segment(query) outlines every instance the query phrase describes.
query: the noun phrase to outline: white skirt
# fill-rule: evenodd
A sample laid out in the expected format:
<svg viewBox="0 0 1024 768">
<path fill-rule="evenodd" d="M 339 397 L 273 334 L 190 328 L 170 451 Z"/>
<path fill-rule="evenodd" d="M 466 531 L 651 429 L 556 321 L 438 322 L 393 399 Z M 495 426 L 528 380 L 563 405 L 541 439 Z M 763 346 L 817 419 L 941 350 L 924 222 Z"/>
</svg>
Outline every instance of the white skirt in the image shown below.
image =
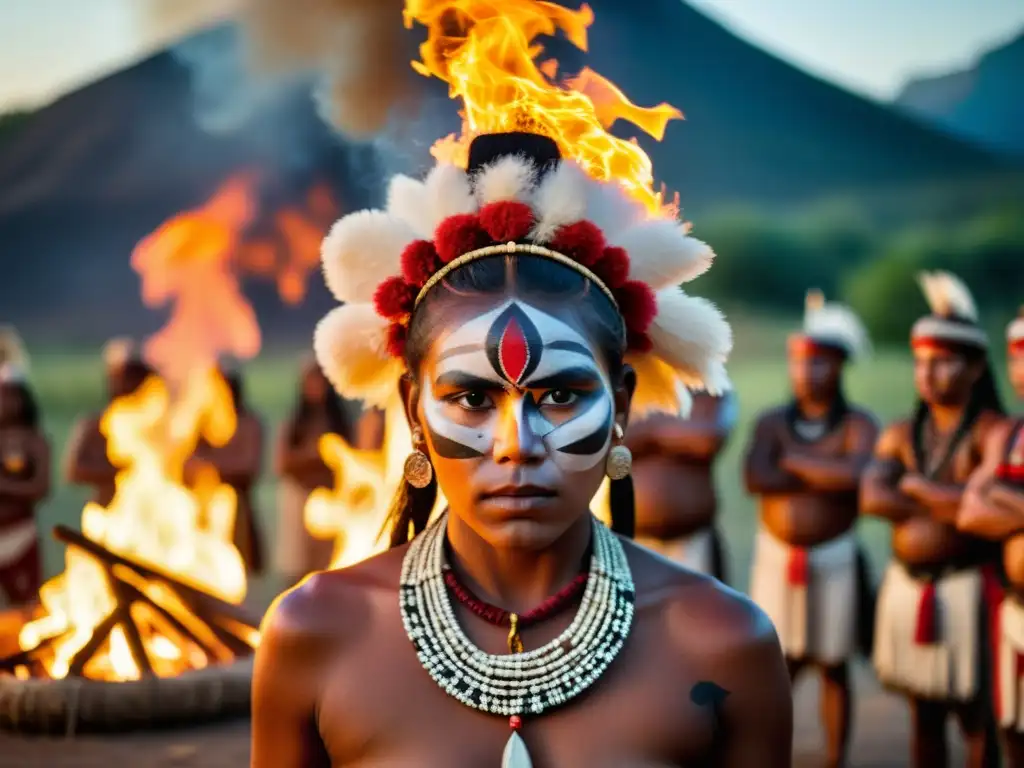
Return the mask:
<svg viewBox="0 0 1024 768">
<path fill-rule="evenodd" d="M 933 583 L 935 606 L 935 636 L 933 642 L 923 642 L 918 636 L 918 625 L 925 602 L 929 582 L 912 576 L 903 564 L 894 561 L 888 566 L 879 591 L 873 661 L 879 682 L 918 698 L 940 701 L 972 702 L 978 695 L 985 637 L 982 633 L 983 577 L 979 569 L 966 569 L 936 578 Z"/>
<path fill-rule="evenodd" d="M 831 541 L 801 550 L 778 539 L 762 527 L 756 537 L 750 596 L 766 613 L 774 624 L 785 655 L 793 660 L 807 660 L 830 666 L 846 662 L 855 654 L 858 644 L 859 593 L 857 540 L 854 532 L 850 531 Z M 803 565 L 793 565 L 798 557 Z"/>
</svg>

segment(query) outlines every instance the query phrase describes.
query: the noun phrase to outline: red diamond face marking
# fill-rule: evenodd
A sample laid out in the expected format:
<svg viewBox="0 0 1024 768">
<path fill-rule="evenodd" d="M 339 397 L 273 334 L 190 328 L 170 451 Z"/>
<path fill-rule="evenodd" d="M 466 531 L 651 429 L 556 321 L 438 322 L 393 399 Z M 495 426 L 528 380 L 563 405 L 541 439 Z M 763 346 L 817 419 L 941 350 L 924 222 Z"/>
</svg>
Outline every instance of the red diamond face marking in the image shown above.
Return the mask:
<svg viewBox="0 0 1024 768">
<path fill-rule="evenodd" d="M 503 374 L 507 380 L 515 384 L 520 382 L 530 361 L 530 355 L 528 342 L 522 328 L 514 315 L 509 320 L 501 336 L 498 347 L 498 355 Z"/>
</svg>

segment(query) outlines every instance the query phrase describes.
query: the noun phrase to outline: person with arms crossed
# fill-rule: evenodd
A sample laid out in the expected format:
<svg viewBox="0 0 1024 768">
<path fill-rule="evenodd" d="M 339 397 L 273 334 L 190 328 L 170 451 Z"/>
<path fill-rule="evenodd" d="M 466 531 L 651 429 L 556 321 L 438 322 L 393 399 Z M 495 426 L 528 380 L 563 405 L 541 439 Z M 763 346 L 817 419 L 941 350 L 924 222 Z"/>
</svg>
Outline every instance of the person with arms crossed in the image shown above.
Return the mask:
<svg viewBox="0 0 1024 768">
<path fill-rule="evenodd" d="M 919 279 L 931 312 L 914 323 L 911 333 L 915 387 L 919 400 L 913 415 L 889 425 L 879 437 L 872 462 L 861 481 L 861 512 L 888 520 L 892 525 L 892 558 L 879 589 L 873 662 L 880 683 L 906 696 L 912 710 L 911 765 L 915 768 L 944 768 L 948 763 L 946 725 L 949 715 L 956 716 L 967 745 L 969 768 L 998 765 L 998 745 L 991 713 L 987 668 L 990 664 L 987 616 L 999 587 L 996 569 L 998 550 L 990 543 L 957 530 L 957 520 L 966 481 L 980 463 L 983 447 L 1004 415 L 988 359 L 986 334 L 978 324 L 977 310 L 968 288 L 955 276 L 946 272 L 924 272 Z"/>
<path fill-rule="evenodd" d="M 834 302 L 826 303 L 820 291 L 810 291 L 807 297 L 803 330 L 788 339 L 789 378 L 793 396 L 788 404 L 767 410 L 758 417 L 746 454 L 744 473 L 747 491 L 758 497 L 760 522 L 755 542 L 750 594 L 776 625 L 792 678 L 811 665 L 820 669 L 823 723 L 826 734 L 827 765 L 831 768 L 845 766 L 852 716 L 851 659 L 870 637 L 873 599 L 865 558 L 856 536 L 859 479 L 870 459 L 878 429 L 873 415 L 849 403 L 844 393 L 843 377 L 847 363 L 865 357 L 870 350 L 870 340 L 860 320 L 850 308 Z"/>
</svg>

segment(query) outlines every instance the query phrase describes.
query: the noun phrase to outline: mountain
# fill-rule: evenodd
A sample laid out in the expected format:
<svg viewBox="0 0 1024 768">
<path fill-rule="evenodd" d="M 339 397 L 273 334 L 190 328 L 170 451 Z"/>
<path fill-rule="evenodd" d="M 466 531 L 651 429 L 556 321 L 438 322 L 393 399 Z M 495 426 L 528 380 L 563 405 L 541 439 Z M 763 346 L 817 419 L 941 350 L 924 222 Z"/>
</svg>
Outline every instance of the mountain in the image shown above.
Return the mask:
<svg viewBox="0 0 1024 768">
<path fill-rule="evenodd" d="M 228 27 L 204 32 L 167 51 L 65 97 L 25 119 L 0 142 L 0 320 L 16 321 L 35 334 L 89 342 L 111 333 L 153 328 L 160 318 L 140 304 L 138 279 L 128 266 L 132 245 L 176 212 L 202 204 L 231 174 L 245 169 L 259 172 L 263 222 L 283 205 L 300 205 L 313 183 L 326 183 L 342 211 L 378 200 L 384 178 L 394 170 L 417 171 L 427 163 L 430 141 L 457 128 L 456 108 L 439 83 L 420 79 L 424 93 L 422 116 L 403 125 L 401 153 L 394 141 L 361 146 L 338 140 L 317 116 L 308 81 L 300 81 L 270 93 L 244 89 L 226 61 L 235 33 Z M 895 112 L 818 80 L 738 39 L 716 23 L 677 0 L 647 0 L 642 10 L 619 0 L 591 0 L 596 18 L 586 55 L 555 39 L 549 47 L 569 72 L 587 64 L 616 83 L 638 104 L 671 103 L 686 112 L 687 120 L 672 124 L 663 143 L 640 140 L 650 153 L 659 179 L 680 193 L 688 214 L 735 201 L 759 206 L 800 205 L 847 192 L 865 195 L 942 182 L 959 184 L 1002 172 L 1004 161 Z M 309 299 L 298 309 L 284 307 L 268 284 L 253 282 L 251 295 L 268 336 L 306 334 L 331 301 L 314 273 Z"/>
<path fill-rule="evenodd" d="M 989 149 L 1024 158 L 1024 101 L 1021 97 L 1021 83 L 1024 79 L 1024 32 L 1009 42 L 985 53 L 971 68 L 938 76 L 912 80 L 903 89 L 894 103 L 909 113 L 925 119 L 954 135 L 974 142 Z"/>
</svg>

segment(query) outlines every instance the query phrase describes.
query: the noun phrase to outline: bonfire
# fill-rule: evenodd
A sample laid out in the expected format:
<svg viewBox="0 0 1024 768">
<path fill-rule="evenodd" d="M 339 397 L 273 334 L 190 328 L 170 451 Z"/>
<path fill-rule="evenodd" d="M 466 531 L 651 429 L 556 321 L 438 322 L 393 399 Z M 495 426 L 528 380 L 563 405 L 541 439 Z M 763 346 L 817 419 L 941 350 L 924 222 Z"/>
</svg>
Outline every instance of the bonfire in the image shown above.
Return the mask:
<svg viewBox="0 0 1024 768">
<path fill-rule="evenodd" d="M 293 303 L 303 299 L 306 275 L 315 267 L 324 224 L 288 209 L 277 214 L 277 231 L 286 248 L 267 241 L 247 242 L 243 235 L 258 213 L 254 175 L 244 173 L 227 181 L 202 207 L 174 216 L 136 246 L 130 263 L 140 276 L 144 303 L 151 308 L 170 306 L 168 323 L 144 343 L 144 355 L 158 373 L 131 394 L 114 400 L 100 419 L 110 461 L 118 470 L 115 495 L 107 507 L 89 502 L 82 511 L 81 532 L 59 525 L 53 534 L 66 545 L 65 570 L 40 589 L 38 611 L 19 631 L 20 652 L 0 661 L 0 669 L 25 682 L 73 679 L 109 684 L 169 680 L 220 667 L 251 655 L 259 641 L 258 618 L 243 608 L 247 587 L 245 566 L 232 538 L 236 508 L 235 491 L 207 467 L 200 481 L 187 477 L 186 466 L 201 440 L 215 447 L 226 445 L 237 429 L 230 389 L 218 370 L 223 357 L 246 360 L 257 355 L 262 341 L 254 310 L 242 292 L 241 279 L 246 275 L 274 276 L 285 300 Z M 196 715 L 212 715 L 211 706 L 248 707 L 248 671 L 223 677 L 202 677 L 218 691 L 215 695 L 192 692 L 188 699 L 202 702 Z M 313 189 L 311 200 L 335 213 L 324 192 Z M 128 722 L 140 713 L 116 707 Z"/>
</svg>

